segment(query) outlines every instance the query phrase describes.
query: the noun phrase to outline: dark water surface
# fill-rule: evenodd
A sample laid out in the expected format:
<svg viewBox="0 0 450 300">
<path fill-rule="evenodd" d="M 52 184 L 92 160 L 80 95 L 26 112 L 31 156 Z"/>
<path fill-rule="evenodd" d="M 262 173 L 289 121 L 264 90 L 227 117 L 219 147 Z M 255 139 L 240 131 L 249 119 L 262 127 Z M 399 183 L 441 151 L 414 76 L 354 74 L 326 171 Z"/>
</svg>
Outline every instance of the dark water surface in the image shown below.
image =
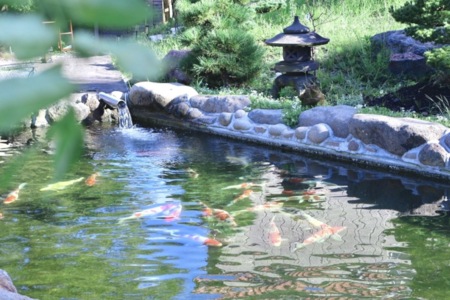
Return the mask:
<svg viewBox="0 0 450 300">
<path fill-rule="evenodd" d="M 0 187 L 3 199 L 22 182 L 28 183 L 20 192 L 19 199 L 11 204 L 0 204 L 0 267 L 9 273 L 20 293 L 40 299 L 344 299 L 447 299 L 450 295 L 450 227 L 448 214 L 440 208 L 450 185 L 380 173 L 269 148 L 208 136 L 162 129 L 133 128 L 129 129 L 90 128 L 87 136 L 88 154 L 64 180 L 83 179 L 59 191 L 40 191 L 51 182 L 51 155 L 40 151 L 24 164 L 6 160 L 0 171 L 5 179 L 13 165 L 17 167 L 9 185 Z M 205 207 L 225 210 L 233 215 L 235 223 L 204 216 Z M 136 219 L 119 220 L 146 209 L 157 209 L 165 205 L 166 211 Z M 206 246 L 199 236 L 221 241 L 222 247 Z M 99 173 L 94 186 L 87 186 L 83 180 L 94 173 Z M 268 203 L 283 207 L 257 209 Z M 233 186 L 244 183 L 254 183 L 246 187 Z M 174 208 L 182 206 L 179 216 Z"/>
</svg>

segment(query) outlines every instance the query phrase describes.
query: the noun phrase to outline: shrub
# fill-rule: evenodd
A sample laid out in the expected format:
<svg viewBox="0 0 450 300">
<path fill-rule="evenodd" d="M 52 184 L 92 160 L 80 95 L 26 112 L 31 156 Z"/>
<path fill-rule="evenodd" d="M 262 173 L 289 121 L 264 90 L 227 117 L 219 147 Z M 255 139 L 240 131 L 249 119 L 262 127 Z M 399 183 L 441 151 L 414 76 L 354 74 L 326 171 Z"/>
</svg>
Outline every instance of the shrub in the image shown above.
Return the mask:
<svg viewBox="0 0 450 300">
<path fill-rule="evenodd" d="M 191 53 L 183 63 L 184 70 L 196 79 L 201 81 L 211 87 L 228 86 L 239 86 L 244 85 L 252 80 L 260 73 L 264 51 L 257 43 L 254 37 L 248 32 L 253 25 L 254 14 L 250 8 L 230 0 L 220 0 L 216 1 L 208 0 L 195 1 L 191 0 L 177 1 L 177 8 L 179 12 L 181 21 L 186 28 L 182 38 L 182 43 L 191 49 Z"/>
</svg>

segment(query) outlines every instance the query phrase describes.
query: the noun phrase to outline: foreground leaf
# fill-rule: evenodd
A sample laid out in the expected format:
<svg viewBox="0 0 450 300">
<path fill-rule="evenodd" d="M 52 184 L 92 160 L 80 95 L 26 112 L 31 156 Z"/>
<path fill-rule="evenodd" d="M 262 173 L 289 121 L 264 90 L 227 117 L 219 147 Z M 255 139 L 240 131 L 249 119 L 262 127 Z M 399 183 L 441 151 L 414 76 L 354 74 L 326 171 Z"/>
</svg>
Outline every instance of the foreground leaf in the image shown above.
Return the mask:
<svg viewBox="0 0 450 300">
<path fill-rule="evenodd" d="M 143 0 L 61 0 L 66 9 L 69 18 L 76 23 L 79 24 L 112 28 L 124 28 L 136 25 L 144 22 L 151 17 L 151 11 L 148 5 Z"/>
<path fill-rule="evenodd" d="M 0 81 L 0 129 L 7 129 L 18 123 L 40 109 L 45 108 L 57 102 L 68 95 L 73 91 L 73 85 L 68 82 L 61 74 L 61 66 L 58 65 L 35 76 L 27 78 L 16 78 Z"/>
<path fill-rule="evenodd" d="M 43 56 L 53 44 L 56 44 L 57 38 L 57 34 L 52 28 L 43 24 L 43 19 L 35 15 L 20 15 L 0 14 L 0 44 L 10 46 L 15 55 L 15 57 L 21 60 L 35 58 L 33 57 Z"/>
<path fill-rule="evenodd" d="M 70 169 L 73 164 L 78 161 L 82 152 L 84 141 L 84 128 L 77 122 L 74 111 L 71 109 L 61 120 L 53 124 L 49 131 L 49 137 L 53 139 L 56 147 L 55 158 L 54 164 L 55 164 L 54 174 L 55 180 L 60 180 Z"/>
</svg>

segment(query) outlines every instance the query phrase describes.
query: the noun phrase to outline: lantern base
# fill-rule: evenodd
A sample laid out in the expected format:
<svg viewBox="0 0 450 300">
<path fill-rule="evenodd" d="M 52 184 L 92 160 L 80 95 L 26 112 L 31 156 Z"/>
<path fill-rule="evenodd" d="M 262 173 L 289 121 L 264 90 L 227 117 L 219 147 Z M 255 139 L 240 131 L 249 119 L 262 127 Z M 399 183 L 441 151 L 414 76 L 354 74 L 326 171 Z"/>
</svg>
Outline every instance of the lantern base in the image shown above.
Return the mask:
<svg viewBox="0 0 450 300">
<path fill-rule="evenodd" d="M 320 90 L 316 81 L 316 76 L 306 73 L 301 75 L 297 74 L 283 74 L 277 77 L 274 82 L 272 89 L 272 95 L 275 99 L 279 98 L 279 94 L 281 89 L 288 86 L 295 88 L 296 93 L 303 105 L 308 106 L 313 106 L 325 103 L 325 97 Z"/>
</svg>

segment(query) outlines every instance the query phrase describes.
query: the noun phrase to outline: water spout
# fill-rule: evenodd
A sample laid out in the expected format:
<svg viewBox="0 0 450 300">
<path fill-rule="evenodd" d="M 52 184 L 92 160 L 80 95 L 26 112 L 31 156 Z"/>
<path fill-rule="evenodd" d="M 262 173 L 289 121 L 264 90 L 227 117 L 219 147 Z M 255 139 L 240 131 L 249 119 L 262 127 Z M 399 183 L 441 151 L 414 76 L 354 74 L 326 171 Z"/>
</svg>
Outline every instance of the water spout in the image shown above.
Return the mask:
<svg viewBox="0 0 450 300">
<path fill-rule="evenodd" d="M 112 108 L 123 108 L 127 106 L 125 101 L 121 99 L 119 99 L 111 95 L 107 94 L 103 92 L 100 92 L 98 95 L 99 99 L 106 103 L 106 104 Z"/>
<path fill-rule="evenodd" d="M 118 122 L 120 128 L 130 128 L 134 125 L 133 124 L 130 113 L 128 109 L 128 107 L 125 101 L 103 92 L 100 92 L 98 95 L 99 100 L 104 102 L 105 104 L 114 109 L 117 109 L 119 114 L 119 118 Z"/>
</svg>

